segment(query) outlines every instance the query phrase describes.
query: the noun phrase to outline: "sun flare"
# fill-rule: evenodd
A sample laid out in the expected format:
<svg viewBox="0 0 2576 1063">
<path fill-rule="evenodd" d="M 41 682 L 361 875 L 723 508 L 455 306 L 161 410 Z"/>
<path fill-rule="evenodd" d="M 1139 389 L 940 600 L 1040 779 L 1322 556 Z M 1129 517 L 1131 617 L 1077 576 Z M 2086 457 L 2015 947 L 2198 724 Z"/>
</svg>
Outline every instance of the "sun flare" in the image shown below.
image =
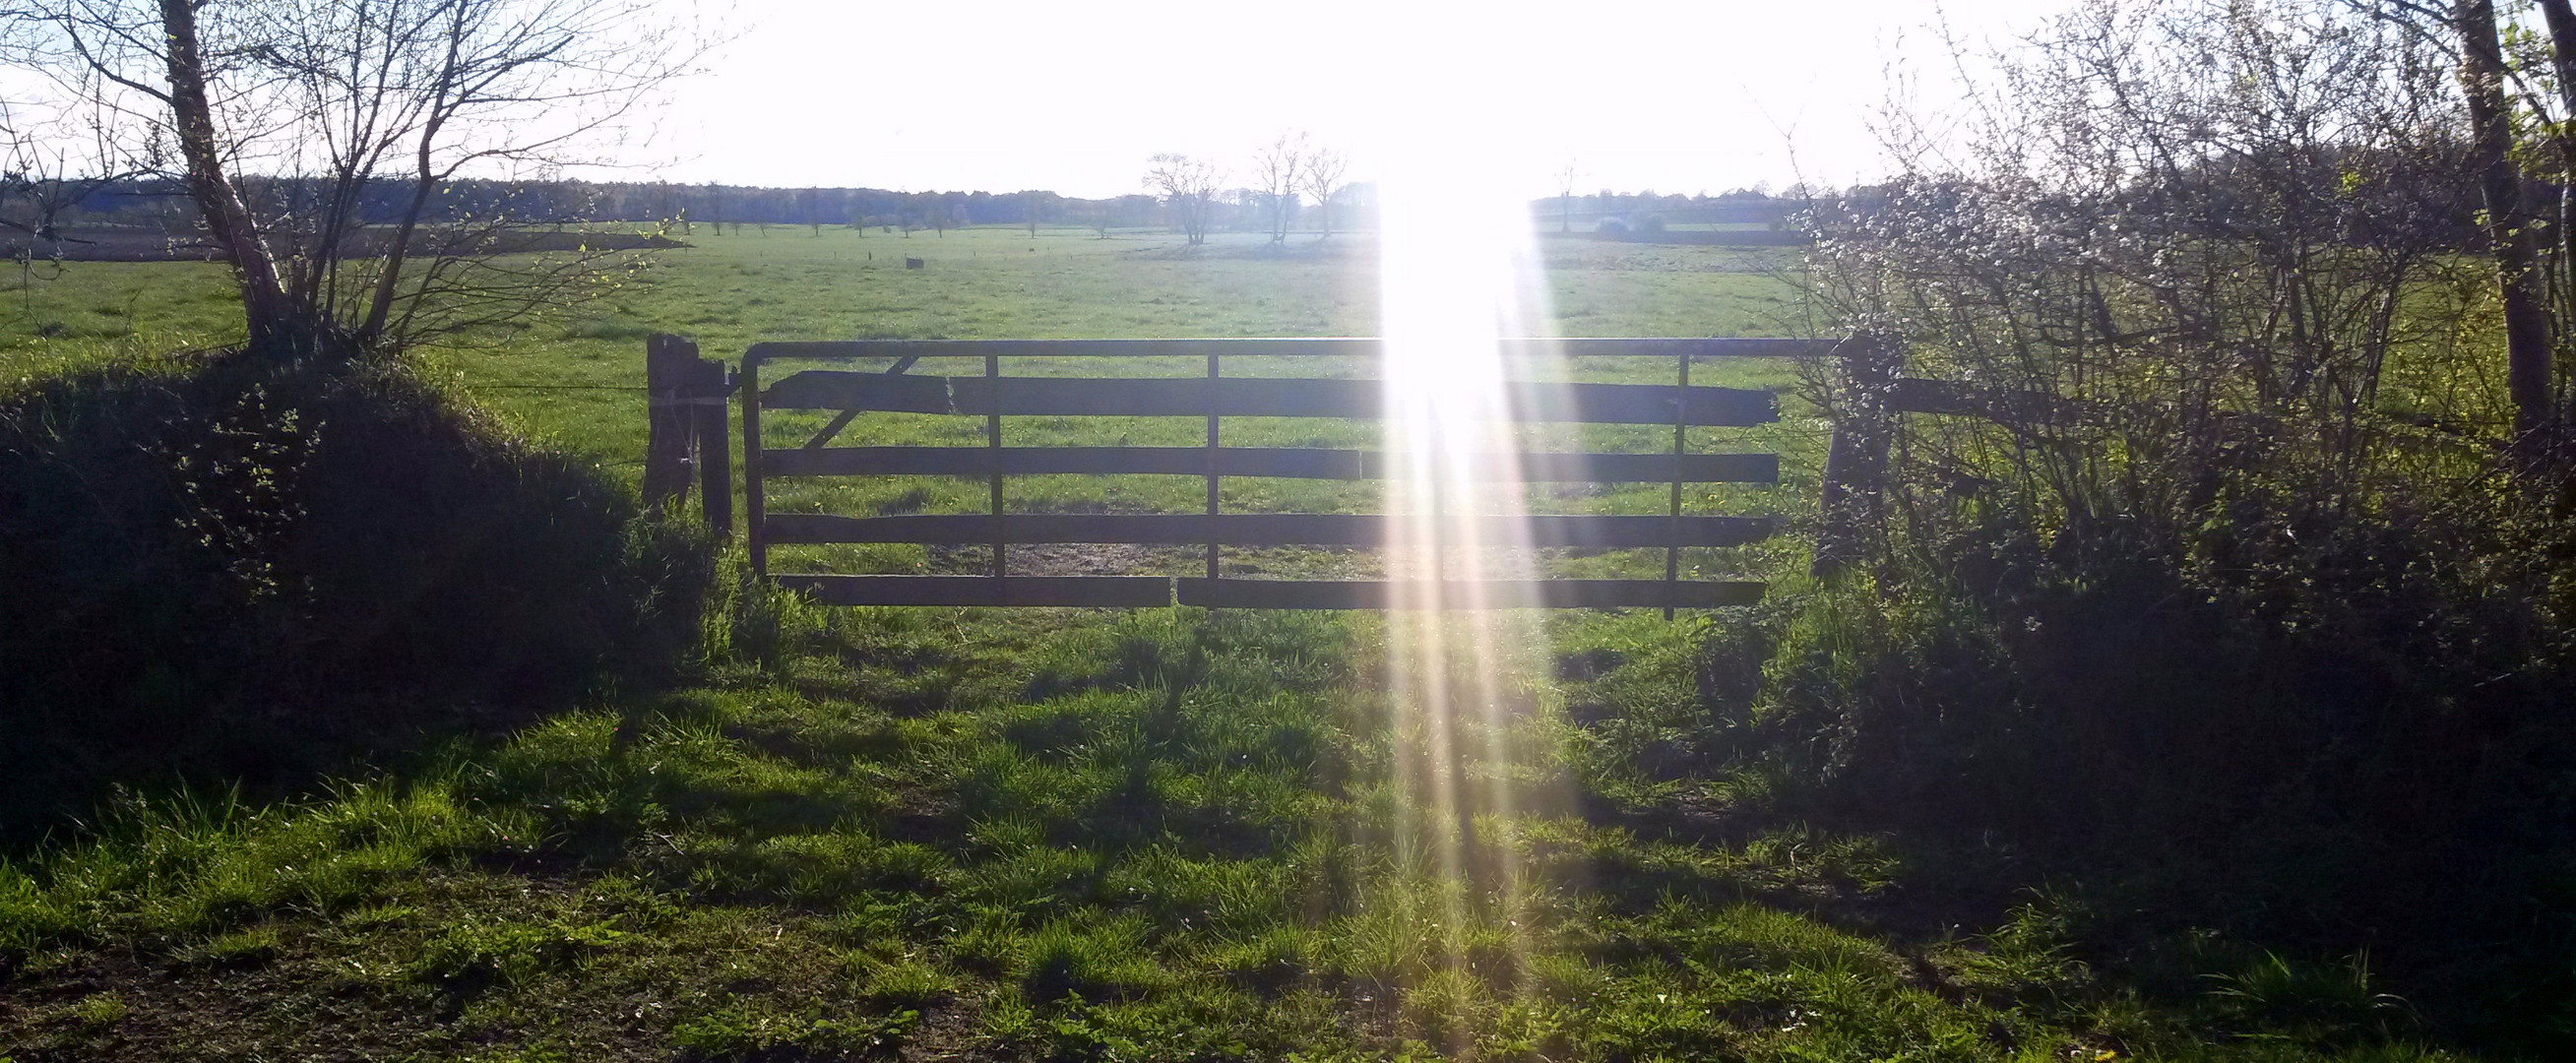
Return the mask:
<svg viewBox="0 0 2576 1063">
<path fill-rule="evenodd" d="M 1517 459 L 1523 428 L 1515 419 L 1514 382 L 1561 375 L 1548 330 L 1550 315 L 1524 203 L 1479 160 L 1473 121 L 1461 121 L 1388 160 L 1382 187 L 1382 325 L 1386 343 L 1384 444 L 1393 474 L 1386 488 L 1392 529 L 1385 557 L 1396 598 L 1389 622 L 1389 677 L 1396 714 L 1399 859 L 1417 870 L 1419 896 L 1406 904 L 1415 919 L 1435 920 L 1427 935 L 1448 971 L 1466 967 L 1472 927 L 1501 928 L 1517 969 L 1530 948 L 1520 867 L 1506 833 L 1532 799 L 1516 737 L 1526 733 L 1543 634 L 1524 596 L 1537 574 L 1527 521 L 1529 497 Z"/>
</svg>

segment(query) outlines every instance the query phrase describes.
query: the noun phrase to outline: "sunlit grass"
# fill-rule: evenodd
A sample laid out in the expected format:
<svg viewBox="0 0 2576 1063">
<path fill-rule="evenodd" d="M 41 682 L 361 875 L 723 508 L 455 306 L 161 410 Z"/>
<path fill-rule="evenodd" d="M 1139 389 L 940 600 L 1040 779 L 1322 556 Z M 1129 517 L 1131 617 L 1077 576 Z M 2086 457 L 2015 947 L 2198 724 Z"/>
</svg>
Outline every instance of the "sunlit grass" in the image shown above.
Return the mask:
<svg viewBox="0 0 2576 1063">
<path fill-rule="evenodd" d="M 501 738 L 293 802 L 243 808 L 217 794 L 133 798 L 0 863 L 0 1052 L 27 1058 L 808 1058 L 957 1055 L 1059 1059 L 2432 1059 L 2377 1040 L 2349 969 L 2212 950 L 2185 996 L 2143 997 L 2088 965 L 2070 900 L 2018 897 L 1939 935 L 1903 919 L 1909 855 L 1885 839 L 1836 835 L 1765 816 L 1754 778 L 1715 774 L 1699 742 L 1750 680 L 1702 647 L 1732 628 L 1641 613 L 1536 615 L 1500 657 L 1463 637 L 1410 661 L 1413 676 L 1465 696 L 1443 750 L 1385 663 L 1408 634 L 1380 616 L 828 609 L 746 594 L 709 625 L 697 682 L 682 691 L 599 691 Z M 641 451 L 642 397 L 627 391 L 546 391 L 500 385 L 632 388 L 644 331 L 689 331 L 718 356 L 762 336 L 1369 333 L 1375 257 L 1172 256 L 1167 242 L 976 232 L 905 239 L 780 229 L 708 238 L 570 327 L 428 358 L 519 423 L 603 464 Z M 1571 333 L 1690 335 L 1770 331 L 1748 308 L 1783 293 L 1728 249 L 1550 247 L 1550 292 Z M 85 267 L 31 294 L 76 309 L 83 276 L 134 290 L 138 328 L 222 335 L 220 277 L 190 265 Z M 119 336 L 34 337 L 0 300 L 9 369 L 33 374 L 116 354 Z M 1027 505 L 1189 507 L 1195 485 L 1029 483 Z M 1801 498 L 1801 423 L 1736 437 L 1792 454 L 1790 487 L 1690 502 L 1780 512 Z M 925 509 L 970 502 L 951 481 L 786 496 L 856 510 L 917 490 Z M 1770 572 L 1795 565 L 1790 543 L 1698 560 Z M 1275 484 L 1246 484 L 1229 506 L 1332 504 Z M 1712 368 L 1717 383 L 1783 383 L 1780 367 Z M 930 271 L 869 270 L 893 250 L 933 253 Z M 2263 1025 L 2274 1004 L 2325 1018 L 2291 1029 Z M 1576 504 L 1649 507 L 1663 498 L 1614 491 Z M 1605 379 L 1665 380 L 1663 366 L 1601 367 Z M 932 438 L 933 428 L 892 423 L 866 442 Z M 1588 444 L 1643 450 L 1670 444 L 1640 434 Z"/>
<path fill-rule="evenodd" d="M 640 1036 L 717 1059 L 907 1044 L 1049 1056 L 1422 1054 L 1471 1058 L 1839 1058 L 1933 1051 L 1969 1060 L 2097 1044 L 2095 1009 L 2116 1004 L 2065 954 L 2064 924 L 2035 907 L 1988 935 L 1919 950 L 1826 913 L 1880 895 L 1903 868 L 1868 840 L 1781 830 L 1733 844 L 1672 839 L 1561 815 L 1479 813 L 1473 826 L 1513 867 L 1458 875 L 1432 854 L 1463 825 L 1405 814 L 1387 693 L 1370 678 L 1381 636 L 1352 637 L 1302 618 L 1153 613 L 1095 624 L 995 628 L 966 643 L 935 613 L 857 611 L 794 655 L 863 646 L 817 694 L 784 677 L 557 717 L 433 781 L 360 787 L 309 805 L 227 811 L 218 803 L 144 805 L 94 841 L 0 872 L 0 950 L 39 983 L 95 948 L 171 949 L 177 974 L 121 990 L 134 1024 L 190 979 L 252 969 L 356 999 L 412 1044 L 443 1045 L 448 1021 L 530 1049 Z M 927 660 L 953 671 L 947 691 L 898 710 L 845 694 Z M 1603 679 L 1655 690 L 1669 650 L 1630 639 Z M 69 1018 L 0 1020 L 1 1043 L 106 1036 Z M 213 1042 L 245 1050 L 308 1043 L 326 1031 L 293 1022 Z M 2193 1043 L 2172 1012 L 2148 1009 L 2128 1046 Z M 1954 988 L 1935 993 L 1921 981 L 1924 964 L 1956 971 Z M 2277 996 L 2280 979 L 2230 983 Z"/>
</svg>

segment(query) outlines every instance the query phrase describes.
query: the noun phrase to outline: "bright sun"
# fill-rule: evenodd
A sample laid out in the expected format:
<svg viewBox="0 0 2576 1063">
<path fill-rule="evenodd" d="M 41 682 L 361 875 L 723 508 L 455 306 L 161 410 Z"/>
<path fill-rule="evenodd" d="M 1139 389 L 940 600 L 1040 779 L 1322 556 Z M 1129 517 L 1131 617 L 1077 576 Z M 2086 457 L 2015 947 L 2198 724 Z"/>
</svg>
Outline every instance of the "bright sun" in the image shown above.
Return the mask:
<svg viewBox="0 0 2576 1063">
<path fill-rule="evenodd" d="M 1532 696 L 1543 637 L 1528 595 L 1535 575 L 1511 390 L 1515 380 L 1555 376 L 1556 345 L 1541 339 L 1550 324 L 1526 202 L 1483 161 L 1479 146 L 1497 143 L 1489 109 L 1467 104 L 1449 109 L 1386 161 L 1381 191 L 1383 374 L 1386 391 L 1385 446 L 1397 475 L 1387 484 L 1387 510 L 1397 516 L 1385 554 L 1396 596 L 1387 623 L 1400 807 L 1396 844 L 1399 858 L 1429 873 L 1403 904 L 1447 965 L 1461 966 L 1470 947 L 1464 928 L 1478 924 L 1513 928 L 1512 952 L 1525 953 L 1526 906 L 1512 844 L 1492 835 L 1528 812 L 1547 770 L 1515 755 L 1542 705 Z M 1445 99 L 1471 101 L 1452 79 Z"/>
</svg>

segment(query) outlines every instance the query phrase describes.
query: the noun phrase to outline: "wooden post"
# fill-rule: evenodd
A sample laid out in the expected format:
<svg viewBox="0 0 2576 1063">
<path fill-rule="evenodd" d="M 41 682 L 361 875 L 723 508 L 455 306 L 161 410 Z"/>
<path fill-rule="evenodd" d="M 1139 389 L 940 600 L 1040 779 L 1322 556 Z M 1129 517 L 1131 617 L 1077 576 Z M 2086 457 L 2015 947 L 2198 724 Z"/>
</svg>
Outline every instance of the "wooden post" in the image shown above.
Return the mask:
<svg viewBox="0 0 2576 1063">
<path fill-rule="evenodd" d="M 1435 613 L 1446 613 L 1448 603 L 1447 571 L 1449 530 L 1446 523 L 1445 475 L 1448 469 L 1446 450 L 1435 445 L 1430 460 L 1432 471 L 1429 487 L 1430 530 L 1430 569 L 1427 586 L 1431 594 Z M 1435 439 L 1441 427 L 1435 422 L 1433 429 Z M 1471 559 L 1469 566 L 1471 573 L 1474 567 Z"/>
<path fill-rule="evenodd" d="M 688 485 L 689 447 L 695 421 L 689 405 L 691 374 L 698 361 L 696 345 L 682 336 L 656 333 L 647 337 L 648 439 L 641 488 L 648 511 L 659 514 L 667 503 L 684 495 Z"/>
<path fill-rule="evenodd" d="M 703 518 L 711 534 L 719 540 L 730 538 L 732 527 L 732 501 L 730 439 L 727 402 L 730 388 L 725 367 L 720 361 L 700 360 L 691 366 L 694 426 Z"/>
<path fill-rule="evenodd" d="M 1679 355 L 1678 388 L 1675 407 L 1672 480 L 1670 490 L 1670 515 L 1678 537 L 1683 501 L 1682 465 L 1686 451 L 1686 430 L 1688 423 L 1689 378 L 1692 357 L 1688 350 Z M 1679 546 L 1667 546 L 1665 583 L 1668 597 L 1663 612 L 1664 619 L 1670 621 L 1676 616 L 1673 602 L 1678 596 Z"/>
<path fill-rule="evenodd" d="M 998 355 L 986 355 L 985 360 L 985 374 L 992 396 L 992 407 L 987 417 L 987 439 L 994 461 L 989 483 L 991 525 L 992 575 L 997 581 L 1007 575 L 1006 538 L 1002 520 L 1004 509 L 1004 475 L 1002 471 L 1000 451 L 1002 445 L 1000 372 Z"/>
<path fill-rule="evenodd" d="M 1839 397 L 1841 405 L 1824 470 L 1820 502 L 1820 522 L 1812 571 L 1818 578 L 1834 575 L 1866 556 L 1870 531 L 1877 527 L 1883 502 L 1893 413 L 1887 401 L 1902 367 L 1902 349 L 1892 337 L 1866 332 L 1853 335 L 1834 350 L 1844 365 L 1844 386 Z"/>
<path fill-rule="evenodd" d="M 738 383 L 743 402 L 743 460 L 745 472 L 744 499 L 746 547 L 749 562 L 755 576 L 766 576 L 765 514 L 759 403 L 758 364 L 754 357 L 746 355 L 740 372 Z"/>
<path fill-rule="evenodd" d="M 1217 353 L 1207 355 L 1207 386 L 1205 508 L 1209 521 L 1209 537 L 1206 547 L 1205 566 L 1206 578 L 1213 581 L 1220 577 L 1220 546 L 1216 537 L 1214 519 L 1220 512 L 1220 479 L 1219 475 L 1220 451 L 1220 359 Z"/>
</svg>

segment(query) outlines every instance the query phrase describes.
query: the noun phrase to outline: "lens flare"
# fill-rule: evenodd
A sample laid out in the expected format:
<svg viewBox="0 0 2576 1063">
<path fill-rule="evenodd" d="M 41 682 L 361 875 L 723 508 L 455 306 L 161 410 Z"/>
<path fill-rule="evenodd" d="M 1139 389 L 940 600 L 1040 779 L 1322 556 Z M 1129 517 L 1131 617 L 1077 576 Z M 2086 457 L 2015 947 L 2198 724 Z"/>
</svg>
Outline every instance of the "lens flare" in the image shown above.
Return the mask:
<svg viewBox="0 0 2576 1063">
<path fill-rule="evenodd" d="M 1527 207 L 1481 160 L 1473 122 L 1442 122 L 1449 135 L 1428 134 L 1388 160 L 1382 183 L 1381 284 L 1389 512 L 1395 516 L 1386 553 L 1395 607 L 1388 615 L 1389 676 L 1395 715 L 1398 867 L 1412 868 L 1415 894 L 1402 903 L 1438 950 L 1427 976 L 1453 988 L 1472 975 L 1500 994 L 1516 994 L 1535 925 L 1511 831 L 1544 800 L 1545 758 L 1538 743 L 1543 635 L 1532 601 L 1518 599 L 1538 573 L 1527 522 L 1529 494 L 1516 457 L 1528 430 L 1514 419 L 1514 383 L 1563 376 L 1548 333 L 1551 325 Z M 1462 1015 L 1445 1018 L 1449 1036 L 1473 1039 Z M 1508 961 L 1489 965 L 1477 957 L 1508 949 Z"/>
</svg>

